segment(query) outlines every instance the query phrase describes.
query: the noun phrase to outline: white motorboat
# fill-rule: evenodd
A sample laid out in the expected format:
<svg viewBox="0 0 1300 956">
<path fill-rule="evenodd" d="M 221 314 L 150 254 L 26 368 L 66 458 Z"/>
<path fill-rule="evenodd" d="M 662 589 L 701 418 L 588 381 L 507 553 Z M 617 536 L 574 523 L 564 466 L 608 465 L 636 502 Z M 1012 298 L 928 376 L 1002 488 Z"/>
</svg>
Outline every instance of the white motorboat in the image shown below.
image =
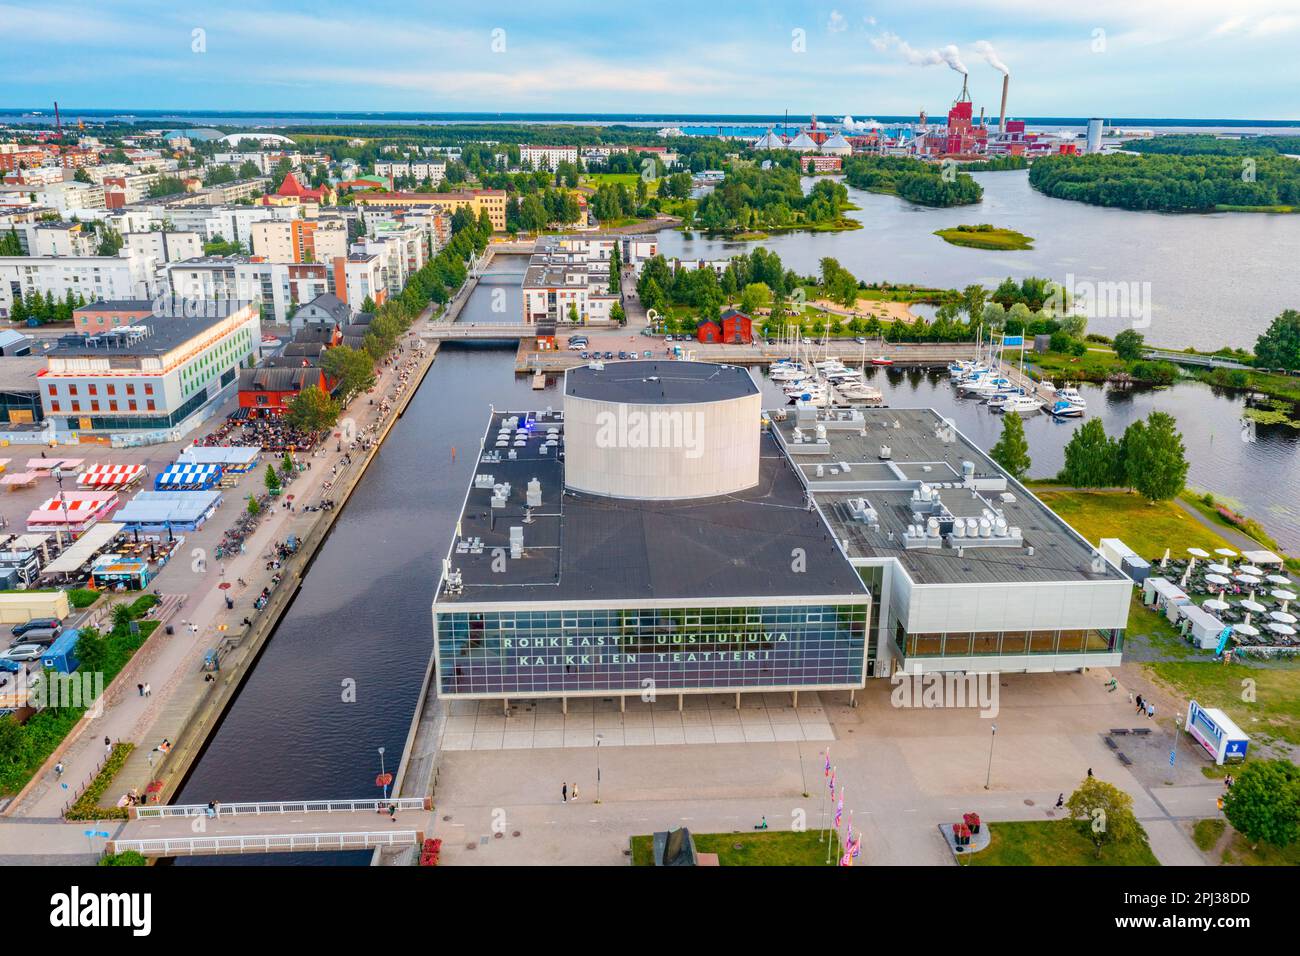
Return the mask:
<svg viewBox="0 0 1300 956">
<path fill-rule="evenodd" d="M 1040 410 L 1043 406 L 1043 401 L 1033 396 L 1023 395 L 1015 395 L 1007 398 L 1005 402 L 1001 405 L 1001 409 L 1006 412 L 1013 412 L 1021 414 L 1027 414 Z"/>
<path fill-rule="evenodd" d="M 801 389 L 787 390 L 786 394 L 791 402 L 805 401 L 817 407 L 825 407 L 830 404 L 830 394 L 828 388 L 820 383 L 812 383 Z"/>
<path fill-rule="evenodd" d="M 779 362 L 772 365 L 769 372 L 770 380 L 778 382 L 800 380 L 806 378 L 808 374 L 799 363 L 791 362 Z"/>
</svg>

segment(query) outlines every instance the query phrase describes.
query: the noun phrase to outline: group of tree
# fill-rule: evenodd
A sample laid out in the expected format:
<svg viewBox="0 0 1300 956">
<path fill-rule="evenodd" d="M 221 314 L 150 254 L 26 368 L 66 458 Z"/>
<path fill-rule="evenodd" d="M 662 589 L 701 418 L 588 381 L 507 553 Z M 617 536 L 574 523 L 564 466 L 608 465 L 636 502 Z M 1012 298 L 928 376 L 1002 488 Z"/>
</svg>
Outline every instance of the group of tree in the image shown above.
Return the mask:
<svg viewBox="0 0 1300 956">
<path fill-rule="evenodd" d="M 147 198 L 161 198 L 179 194 L 185 192 L 185 186 L 180 178 L 169 176 L 162 176 L 148 187 Z"/>
<path fill-rule="evenodd" d="M 33 290 L 24 295 L 14 294 L 10 315 L 11 321 L 16 324 L 24 324 L 33 319 L 40 324 L 55 323 L 71 323 L 75 309 L 82 307 L 87 304 L 84 296 L 79 293 L 75 295 L 69 289 L 62 299 L 56 299 L 48 289 L 43 295 Z"/>
<path fill-rule="evenodd" d="M 1300 137 L 1269 135 L 1253 136 L 1236 139 L 1225 139 L 1212 134 L 1174 134 L 1130 142 L 1125 145 L 1126 150 L 1144 154 L 1185 155 L 1249 156 L 1267 153 L 1294 155 L 1300 154 Z"/>
<path fill-rule="evenodd" d="M 1294 373 L 1300 370 L 1300 312 L 1294 309 L 1288 309 L 1279 314 L 1270 324 L 1267 330 L 1257 338 L 1254 350 L 1256 365 L 1262 368 L 1281 369 Z"/>
<path fill-rule="evenodd" d="M 781 165 L 765 169 L 755 166 L 739 166 L 733 162 L 724 181 L 698 202 L 694 214 L 694 224 L 705 231 L 745 231 L 755 229 L 775 229 L 834 222 L 840 218 L 848 201 L 847 189 L 841 183 L 828 179 L 819 180 L 805 195 L 798 171 Z"/>
<path fill-rule="evenodd" d="M 1028 179 L 1034 188 L 1055 198 L 1128 209 L 1170 211 L 1207 211 L 1219 206 L 1260 207 L 1300 205 L 1300 165 L 1290 158 L 1272 153 L 1261 153 L 1248 157 L 1220 155 L 1139 155 L 1117 154 L 1061 155 L 1042 157 L 1032 165 Z"/>
<path fill-rule="evenodd" d="M 1226 792 L 1223 799 L 1223 812 L 1229 823 L 1253 844 L 1267 843 L 1280 848 L 1288 847 L 1300 840 L 1300 768 L 1286 759 L 1259 760 L 1252 758 L 1236 775 L 1233 784 Z"/>
<path fill-rule="evenodd" d="M 1103 422 L 1097 418 L 1089 419 L 1073 435 L 1064 450 L 1065 464 L 1057 478 L 1063 483 L 1078 488 L 1126 487 L 1135 490 L 1150 502 L 1173 499 L 1184 490 L 1188 469 L 1185 447 L 1175 419 L 1166 412 L 1152 411 L 1145 420 L 1132 422 L 1118 440 L 1107 435 Z"/>
<path fill-rule="evenodd" d="M 853 157 L 844 163 L 845 180 L 851 186 L 869 191 L 888 193 L 921 205 L 944 207 L 977 203 L 982 199 L 983 189 L 971 176 L 952 165 L 946 166 L 909 157 L 893 156 Z"/>
<path fill-rule="evenodd" d="M 0 234 L 0 256 L 19 256 L 23 255 L 23 250 L 20 238 L 17 233 L 15 227 L 11 225 L 8 231 Z"/>
</svg>

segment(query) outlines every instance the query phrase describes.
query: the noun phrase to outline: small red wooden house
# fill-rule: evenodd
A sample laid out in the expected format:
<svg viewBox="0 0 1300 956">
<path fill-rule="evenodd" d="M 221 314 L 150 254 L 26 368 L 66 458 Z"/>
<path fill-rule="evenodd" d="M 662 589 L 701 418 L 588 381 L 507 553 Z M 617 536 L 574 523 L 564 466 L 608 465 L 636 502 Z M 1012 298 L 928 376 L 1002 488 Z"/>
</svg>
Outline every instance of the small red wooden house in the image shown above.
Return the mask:
<svg viewBox="0 0 1300 956">
<path fill-rule="evenodd" d="M 729 310 L 721 316 L 721 342 L 728 344 L 752 344 L 753 339 L 751 318 L 744 313 L 737 310 Z"/>
</svg>

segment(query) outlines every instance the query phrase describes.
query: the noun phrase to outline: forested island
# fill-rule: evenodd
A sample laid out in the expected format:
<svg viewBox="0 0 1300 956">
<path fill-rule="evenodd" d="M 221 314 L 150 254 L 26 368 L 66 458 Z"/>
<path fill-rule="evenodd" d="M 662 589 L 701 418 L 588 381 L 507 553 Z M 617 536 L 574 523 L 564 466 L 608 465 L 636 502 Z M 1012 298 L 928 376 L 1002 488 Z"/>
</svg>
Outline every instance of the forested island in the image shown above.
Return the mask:
<svg viewBox="0 0 1300 956">
<path fill-rule="evenodd" d="M 1125 209 L 1179 212 L 1242 211 L 1293 212 L 1300 203 L 1300 162 L 1270 151 L 1246 155 L 1225 155 L 1161 153 L 1146 155 L 1110 154 L 1048 156 L 1034 161 L 1028 177 L 1032 187 L 1051 197 Z"/>
<path fill-rule="evenodd" d="M 971 176 L 952 167 L 944 167 L 908 157 L 880 156 L 848 159 L 844 165 L 845 179 L 850 186 L 873 192 L 891 194 L 921 205 L 944 207 L 977 203 L 982 199 L 983 189 Z M 952 175 L 946 174 L 945 169 L 953 169 Z"/>
<path fill-rule="evenodd" d="M 840 183 L 825 179 L 818 181 L 806 195 L 803 191 L 798 171 L 786 166 L 772 166 L 766 169 L 732 163 L 723 182 L 698 202 L 693 214 L 693 227 L 710 232 L 746 232 L 761 230 L 766 232 L 805 229 L 828 231 L 861 228 L 860 223 L 843 215 L 848 206 L 847 189 Z"/>
</svg>

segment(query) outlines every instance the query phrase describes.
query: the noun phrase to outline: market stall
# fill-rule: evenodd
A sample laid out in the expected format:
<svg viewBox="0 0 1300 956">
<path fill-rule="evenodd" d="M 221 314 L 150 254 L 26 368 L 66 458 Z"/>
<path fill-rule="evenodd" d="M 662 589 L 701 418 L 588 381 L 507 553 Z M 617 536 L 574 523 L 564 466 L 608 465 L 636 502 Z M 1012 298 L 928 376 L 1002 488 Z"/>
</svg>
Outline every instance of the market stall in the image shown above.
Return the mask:
<svg viewBox="0 0 1300 956">
<path fill-rule="evenodd" d="M 28 532 L 69 532 L 75 535 L 86 531 L 98 521 L 106 518 L 118 506 L 118 495 L 112 491 L 83 491 L 79 490 L 50 498 L 29 515 L 26 524 Z"/>
<path fill-rule="evenodd" d="M 90 467 L 78 476 L 77 483 L 79 488 L 100 489 L 114 488 L 119 489 L 127 488 L 144 477 L 148 470 L 142 465 L 123 465 L 97 464 Z"/>
<path fill-rule="evenodd" d="M 123 506 L 114 517 L 131 532 L 169 532 L 194 531 L 200 528 L 222 503 L 223 497 L 219 490 L 201 491 L 166 491 L 142 492 Z"/>
<path fill-rule="evenodd" d="M 222 465 L 215 464 L 189 464 L 175 463 L 156 476 L 154 486 L 156 491 L 175 491 L 210 490 L 220 483 L 223 473 Z"/>
</svg>

